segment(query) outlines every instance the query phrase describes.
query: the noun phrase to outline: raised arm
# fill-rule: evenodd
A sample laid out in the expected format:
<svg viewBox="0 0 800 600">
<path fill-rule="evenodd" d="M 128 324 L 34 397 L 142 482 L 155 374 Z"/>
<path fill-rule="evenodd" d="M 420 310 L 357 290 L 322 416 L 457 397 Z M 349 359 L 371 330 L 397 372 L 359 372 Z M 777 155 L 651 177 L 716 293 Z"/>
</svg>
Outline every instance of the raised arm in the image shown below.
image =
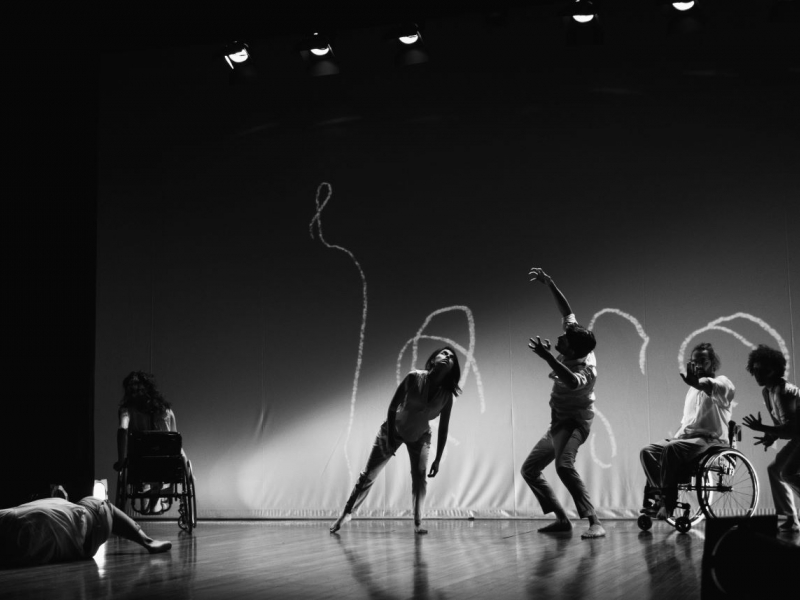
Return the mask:
<svg viewBox="0 0 800 600">
<path fill-rule="evenodd" d="M 534 267 L 529 271 L 530 281 L 537 281 L 546 285 L 550 290 L 556 303 L 558 309 L 564 318 L 573 312 L 565 296 L 556 285 L 551 277 L 544 272 L 543 269 Z"/>
<path fill-rule="evenodd" d="M 576 389 L 580 386 L 581 382 L 577 375 L 568 367 L 554 357 L 550 352 L 551 344 L 549 340 L 545 339 L 543 343 L 538 335 L 536 339 L 530 338 L 528 346 L 535 354 L 547 362 L 551 369 L 559 377 L 557 378 L 571 389 Z"/>
<path fill-rule="evenodd" d="M 716 402 L 713 394 L 714 384 L 710 377 L 699 377 L 695 365 L 690 361 L 687 365 L 687 374 L 679 373 L 684 382 L 689 386 L 704 392 Z"/>
</svg>

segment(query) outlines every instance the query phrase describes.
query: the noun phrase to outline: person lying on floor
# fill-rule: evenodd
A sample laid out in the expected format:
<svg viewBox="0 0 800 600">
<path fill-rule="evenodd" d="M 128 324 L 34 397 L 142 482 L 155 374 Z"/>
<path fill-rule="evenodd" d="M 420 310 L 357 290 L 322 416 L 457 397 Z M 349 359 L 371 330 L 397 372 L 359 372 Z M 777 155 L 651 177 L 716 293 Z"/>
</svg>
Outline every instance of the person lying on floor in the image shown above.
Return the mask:
<svg viewBox="0 0 800 600">
<path fill-rule="evenodd" d="M 151 553 L 167 552 L 172 546 L 171 542 L 155 540 L 146 535 L 138 524 L 108 501 L 89 497 L 84 498 L 76 504 L 62 498 L 54 497 L 35 500 L 16 507 L 0 510 L 0 566 L 26 566 L 89 559 L 93 557 L 101 545 L 106 542 L 112 533 L 141 545 Z"/>
</svg>

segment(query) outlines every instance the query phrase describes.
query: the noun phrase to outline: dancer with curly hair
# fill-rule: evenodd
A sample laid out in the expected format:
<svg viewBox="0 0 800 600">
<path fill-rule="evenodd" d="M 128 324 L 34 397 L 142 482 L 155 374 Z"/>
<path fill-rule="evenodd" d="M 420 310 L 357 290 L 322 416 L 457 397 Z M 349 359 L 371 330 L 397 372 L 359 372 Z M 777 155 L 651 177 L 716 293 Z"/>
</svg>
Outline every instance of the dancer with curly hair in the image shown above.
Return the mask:
<svg viewBox="0 0 800 600">
<path fill-rule="evenodd" d="M 779 527 L 780 531 L 796 533 L 800 531 L 800 521 L 793 494 L 800 496 L 800 388 L 785 380 L 786 359 L 781 352 L 765 345 L 759 345 L 748 357 L 747 370 L 762 388 L 762 397 L 773 422 L 772 426 L 762 423 L 760 411 L 756 417 L 751 414 L 743 417 L 743 425 L 753 430 L 764 434 L 762 438 L 756 437 L 756 444 L 762 444 L 765 450 L 780 439 L 788 440 L 767 468 L 773 498 L 777 513 L 785 516 L 786 520 Z"/>
<path fill-rule="evenodd" d="M 122 382 L 124 394 L 119 406 L 119 424 L 117 432 L 117 461 L 113 466 L 116 471 L 121 470 L 127 456 L 128 431 L 154 431 L 177 432 L 176 418 L 171 406 L 158 389 L 153 375 L 143 371 L 133 371 L 126 376 Z M 158 513 L 163 510 L 155 500 L 148 503 L 147 512 Z M 155 494 L 161 487 L 161 482 L 151 482 L 149 485 Z M 183 449 L 181 451 L 188 472 L 192 469 Z"/>
</svg>

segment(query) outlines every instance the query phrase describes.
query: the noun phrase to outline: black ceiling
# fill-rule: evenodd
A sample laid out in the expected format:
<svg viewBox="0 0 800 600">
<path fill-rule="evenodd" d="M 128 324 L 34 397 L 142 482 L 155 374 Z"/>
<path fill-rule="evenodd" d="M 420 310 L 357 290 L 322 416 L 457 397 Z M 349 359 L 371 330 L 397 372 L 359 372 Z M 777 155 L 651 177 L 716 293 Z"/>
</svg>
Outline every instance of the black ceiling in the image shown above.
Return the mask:
<svg viewBox="0 0 800 600">
<path fill-rule="evenodd" d="M 460 16 L 469 13 L 483 14 L 488 18 L 506 13 L 512 19 L 524 12 L 527 18 L 545 18 L 557 16 L 571 6 L 574 0 L 436 0 L 399 2 L 386 0 L 359 1 L 281 0 L 255 2 L 234 0 L 224 3 L 164 2 L 151 6 L 146 3 L 106 2 L 99 9 L 77 14 L 74 5 L 66 18 L 74 22 L 72 39 L 85 40 L 87 36 L 103 46 L 104 51 L 116 52 L 154 47 L 227 43 L 234 40 L 248 40 L 289 35 L 307 35 L 315 31 L 333 32 L 348 29 L 389 26 L 411 21 L 422 23 L 429 20 Z M 743 30 L 754 21 L 765 21 L 777 1 L 792 7 L 796 19 L 800 1 L 790 0 L 698 0 L 701 10 L 719 17 L 728 24 L 741 25 Z M 608 20 L 638 26 L 668 0 L 593 0 L 600 14 Z M 62 27 L 56 17 L 54 26 Z"/>
</svg>

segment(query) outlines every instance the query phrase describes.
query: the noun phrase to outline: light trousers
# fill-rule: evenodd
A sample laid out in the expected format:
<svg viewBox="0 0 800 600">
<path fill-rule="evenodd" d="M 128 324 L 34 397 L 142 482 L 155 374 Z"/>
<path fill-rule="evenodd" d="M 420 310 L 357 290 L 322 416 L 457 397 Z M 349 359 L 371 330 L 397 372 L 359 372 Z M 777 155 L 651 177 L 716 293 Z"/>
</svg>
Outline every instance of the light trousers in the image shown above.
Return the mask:
<svg viewBox="0 0 800 600">
<path fill-rule="evenodd" d="M 421 524 L 422 513 L 427 490 L 427 483 L 426 474 L 432 435 L 430 429 L 414 442 L 406 442 L 395 433 L 394 445 L 389 443 L 388 434 L 388 426 L 385 421 L 381 427 L 376 438 L 364 469 L 360 474 L 358 479 L 345 506 L 345 512 L 351 514 L 359 508 L 366 498 L 377 477 L 400 446 L 405 443 L 408 451 L 411 467 L 412 491 L 412 500 L 415 525 Z"/>
</svg>

